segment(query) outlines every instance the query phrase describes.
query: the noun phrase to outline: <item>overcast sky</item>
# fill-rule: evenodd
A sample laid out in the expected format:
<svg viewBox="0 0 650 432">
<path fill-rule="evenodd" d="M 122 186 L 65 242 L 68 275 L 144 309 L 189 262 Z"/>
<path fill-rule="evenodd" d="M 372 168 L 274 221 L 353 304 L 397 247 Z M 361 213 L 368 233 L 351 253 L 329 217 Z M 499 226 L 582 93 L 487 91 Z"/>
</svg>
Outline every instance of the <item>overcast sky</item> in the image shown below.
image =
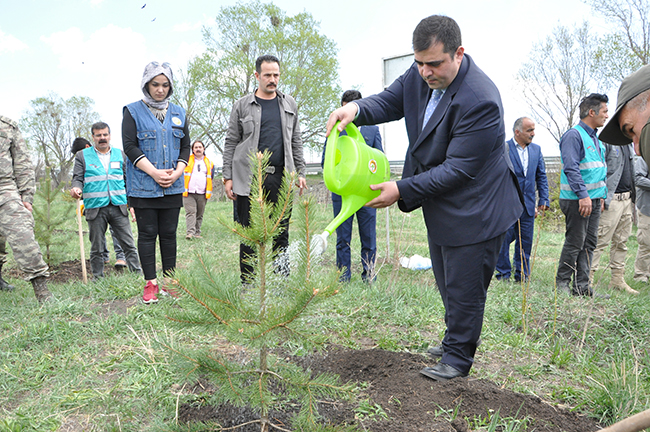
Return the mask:
<svg viewBox="0 0 650 432">
<path fill-rule="evenodd" d="M 142 97 L 139 86 L 144 66 L 154 60 L 170 62 L 175 71 L 186 67 L 188 60 L 203 51 L 201 27 L 212 25 L 221 7 L 236 4 L 229 0 L 33 0 L 0 0 L 0 114 L 18 120 L 29 107 L 29 101 L 53 91 L 65 99 L 75 95 L 91 97 L 95 102 L 95 109 L 113 130 L 113 144 L 121 147 L 120 131 L 123 106 Z M 294 0 L 278 0 L 273 2 L 291 16 L 306 10 L 321 24 L 320 32 L 336 42 L 339 50 L 341 86 L 345 90 L 356 85 L 365 96 L 381 91 L 382 58 L 412 52 L 411 41 L 413 29 L 421 19 L 432 14 L 445 14 L 455 19 L 461 28 L 465 50 L 493 80 L 501 91 L 504 104 L 506 129 L 509 139 L 515 118 L 530 114 L 515 85 L 514 77 L 534 43 L 547 36 L 557 24 L 572 25 L 588 18 L 597 34 L 608 30 L 593 17 L 590 8 L 578 0 L 517 1 L 513 0 L 472 0 L 448 2 L 357 0 L 346 2 L 302 2 Z M 539 127 L 535 142 L 541 145 L 545 154 L 559 154 L 556 142 Z M 389 159 L 403 159 L 404 151 L 400 144 L 394 144 Z M 610 94 L 614 103 L 617 95 Z"/>
</svg>

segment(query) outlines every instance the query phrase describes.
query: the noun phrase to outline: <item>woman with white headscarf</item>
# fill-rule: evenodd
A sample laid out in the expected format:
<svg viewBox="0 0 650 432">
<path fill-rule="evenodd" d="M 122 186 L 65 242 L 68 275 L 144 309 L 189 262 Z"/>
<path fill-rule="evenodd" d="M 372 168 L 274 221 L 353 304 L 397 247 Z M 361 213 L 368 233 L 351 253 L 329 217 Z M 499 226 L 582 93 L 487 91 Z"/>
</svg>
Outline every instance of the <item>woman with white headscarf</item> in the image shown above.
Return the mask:
<svg viewBox="0 0 650 432">
<path fill-rule="evenodd" d="M 145 98 L 124 107 L 123 114 L 122 134 L 124 151 L 128 159 L 126 166 L 126 186 L 129 205 L 135 210 L 138 232 L 138 251 L 146 283 L 142 301 L 147 304 L 157 302 L 159 290 L 156 271 L 156 239 L 159 239 L 163 276 L 171 276 L 176 266 L 176 233 L 184 188 L 183 173 L 190 155 L 190 138 L 185 109 L 168 101 L 173 93 L 173 76 L 169 63 L 150 62 L 145 68 L 141 86 Z M 159 284 L 163 294 L 178 295 L 169 285 Z"/>
</svg>

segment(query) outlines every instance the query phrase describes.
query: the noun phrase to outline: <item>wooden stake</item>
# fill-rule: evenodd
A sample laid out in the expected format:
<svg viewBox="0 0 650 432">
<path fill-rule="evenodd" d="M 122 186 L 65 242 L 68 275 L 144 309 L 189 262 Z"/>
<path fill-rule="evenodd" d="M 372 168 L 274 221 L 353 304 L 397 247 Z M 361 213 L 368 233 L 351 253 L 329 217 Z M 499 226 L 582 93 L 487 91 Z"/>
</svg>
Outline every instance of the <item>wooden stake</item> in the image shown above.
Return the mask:
<svg viewBox="0 0 650 432">
<path fill-rule="evenodd" d="M 87 282 L 87 274 L 85 256 L 84 241 L 83 237 L 82 216 L 81 217 L 82 209 L 82 201 L 77 199 L 77 215 L 78 229 L 80 245 L 80 252 L 82 269 L 83 281 L 85 285 Z"/>
</svg>

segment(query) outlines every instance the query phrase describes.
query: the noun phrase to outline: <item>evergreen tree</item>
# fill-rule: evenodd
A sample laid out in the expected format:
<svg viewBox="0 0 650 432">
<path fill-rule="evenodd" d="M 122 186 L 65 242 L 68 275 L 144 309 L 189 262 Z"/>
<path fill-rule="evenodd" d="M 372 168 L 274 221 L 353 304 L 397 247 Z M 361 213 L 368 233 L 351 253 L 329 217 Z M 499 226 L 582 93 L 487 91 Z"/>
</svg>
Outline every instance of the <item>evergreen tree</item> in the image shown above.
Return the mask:
<svg viewBox="0 0 650 432">
<path fill-rule="evenodd" d="M 252 156 L 251 165 L 254 169 L 251 192 L 250 227 L 244 227 L 233 221 L 220 220 L 239 240 L 253 247 L 257 254 L 251 262 L 255 270 L 255 276 L 248 284 L 242 285 L 237 274 L 202 256 L 199 263 L 201 271 L 177 270 L 176 281 L 184 294 L 178 304 L 182 307 L 172 309 L 170 318 L 179 325 L 190 326 L 197 331 L 215 333 L 255 353 L 246 364 L 232 361 L 214 350 L 192 351 L 174 347 L 172 343 L 164 342 L 167 347 L 178 353 L 188 371 L 208 375 L 218 389 L 214 396 L 214 403 L 228 402 L 236 406 L 248 405 L 260 414 L 260 429 L 265 432 L 273 428 L 285 430 L 271 422 L 268 415 L 271 409 L 277 409 L 289 401 L 299 401 L 301 408 L 294 420 L 294 430 L 325 430 L 315 424 L 318 417 L 317 400 L 324 398 L 340 398 L 350 394 L 352 386 L 340 385 L 337 377 L 330 374 L 314 374 L 273 354 L 273 349 L 289 341 L 308 350 L 318 340 L 318 336 L 310 333 L 308 327 L 309 312 L 318 304 L 338 293 L 338 274 L 315 263 L 311 253 L 312 222 L 315 204 L 310 197 L 301 197 L 294 218 L 301 234 L 299 241 L 292 243 L 291 248 L 298 246 L 291 254 L 290 273 L 274 270 L 285 256 L 275 256 L 272 250 L 272 240 L 281 230 L 281 221 L 291 212 L 294 196 L 295 173 L 285 173 L 278 201 L 275 205 L 266 201 L 262 186 L 269 155 L 258 153 Z"/>
<path fill-rule="evenodd" d="M 66 220 L 69 220 L 74 207 L 69 201 L 65 200 L 65 196 L 59 188 L 53 187 L 53 181 L 50 172 L 50 167 L 46 169 L 47 174 L 40 183 L 35 194 L 35 199 L 42 201 L 33 206 L 33 215 L 35 222 L 35 226 L 34 230 L 36 239 L 41 247 L 45 249 L 45 261 L 51 266 L 54 260 L 58 257 L 53 248 L 57 246 L 68 244 L 70 239 L 57 233 L 56 229 L 64 224 Z"/>
</svg>

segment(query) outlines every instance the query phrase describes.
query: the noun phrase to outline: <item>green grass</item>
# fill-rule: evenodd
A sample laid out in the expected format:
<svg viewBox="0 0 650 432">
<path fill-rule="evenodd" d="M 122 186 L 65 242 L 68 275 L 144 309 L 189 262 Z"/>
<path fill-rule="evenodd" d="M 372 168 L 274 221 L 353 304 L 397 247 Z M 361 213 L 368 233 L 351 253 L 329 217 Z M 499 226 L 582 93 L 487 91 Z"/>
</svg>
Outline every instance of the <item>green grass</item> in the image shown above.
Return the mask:
<svg viewBox="0 0 650 432">
<path fill-rule="evenodd" d="M 39 307 L 27 282 L 11 279 L 17 290 L 11 293 L 0 292 L 0 431 L 55 431 L 65 425 L 77 425 L 79 430 L 124 431 L 157 430 L 189 430 L 184 426 L 175 426 L 177 404 L 187 400 L 187 379 L 179 372 L 170 353 L 156 342 L 163 337 L 177 345 L 228 347 L 218 335 L 172 327 L 165 317 L 171 302 L 146 307 L 137 301 L 144 283 L 139 275 L 123 274 L 85 285 L 78 282 L 51 284 L 57 301 Z M 650 380 L 650 288 L 631 279 L 637 246 L 634 232 L 628 243 L 626 280 L 641 293 L 638 297 L 607 289 L 610 275 L 606 270 L 597 287 L 612 296 L 610 300 L 570 298 L 554 291 L 554 275 L 563 239 L 562 226 L 548 219 L 541 233 L 523 315 L 522 286 L 493 281 L 488 294 L 482 340 L 471 376 L 490 379 L 512 390 L 537 395 L 550 402 L 575 409 L 608 424 L 649 408 Z M 390 210 L 390 251 L 386 246 L 386 210 L 378 211 L 379 272 L 377 282 L 370 287 L 361 282 L 358 237 L 354 230 L 352 282 L 342 287 L 339 294 L 323 305 L 311 320 L 314 331 L 327 337 L 329 342 L 352 348 L 374 346 L 388 350 L 422 352 L 432 343 L 438 343 L 444 332 L 443 308 L 431 271 L 412 271 L 399 267 L 398 257 L 416 254 L 427 256 L 426 232 L 420 211 L 404 214 L 395 208 Z M 202 240 L 184 240 L 184 216 L 181 212 L 178 234 L 178 268 L 193 269 L 199 253 L 210 257 L 222 270 L 227 268 L 235 281 L 238 273 L 238 243 L 217 221 L 232 216 L 232 203 L 211 201 L 206 208 Z M 78 258 L 79 246 L 74 218 L 56 232 L 67 240 L 56 252 L 66 261 Z M 527 430 L 522 420 L 502 419 L 497 414 L 471 420 L 480 430 Z M 382 417 L 382 408 L 367 400 L 359 409 L 360 415 Z M 331 205 L 323 206 L 315 224 L 323 229 L 331 219 Z M 335 241 L 333 237 L 323 259 L 323 265 L 335 266 Z M 125 307 L 114 312 L 106 309 L 119 304 Z M 91 247 L 86 239 L 86 255 Z"/>
</svg>

